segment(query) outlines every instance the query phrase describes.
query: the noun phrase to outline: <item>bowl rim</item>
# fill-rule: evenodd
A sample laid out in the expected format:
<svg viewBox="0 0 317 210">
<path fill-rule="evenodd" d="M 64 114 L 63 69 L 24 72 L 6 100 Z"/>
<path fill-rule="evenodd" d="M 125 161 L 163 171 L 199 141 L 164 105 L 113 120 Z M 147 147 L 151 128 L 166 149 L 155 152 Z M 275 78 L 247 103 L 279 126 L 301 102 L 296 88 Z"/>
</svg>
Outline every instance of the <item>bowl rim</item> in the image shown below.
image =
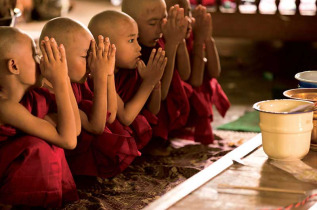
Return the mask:
<svg viewBox="0 0 317 210">
<path fill-rule="evenodd" d="M 295 75 L 295 79 L 299 80 L 300 81 L 311 83 L 317 84 L 317 81 L 316 80 L 312 80 L 300 78 L 301 73 L 302 74 L 314 72 L 317 74 L 317 70 L 310 70 L 306 71 L 300 72 L 296 74 Z"/>
<path fill-rule="evenodd" d="M 278 112 L 268 111 L 260 110 L 258 107 L 260 103 L 271 101 L 300 101 L 308 103 L 314 104 L 313 102 L 305 100 L 293 99 L 271 99 L 269 100 L 265 100 L 257 102 L 254 104 L 253 105 L 253 109 L 255 109 L 257 111 L 266 113 L 277 114 L 299 114 L 313 112 L 313 110 L 304 111 L 298 112 Z"/>
<path fill-rule="evenodd" d="M 289 99 L 293 99 L 306 101 L 315 102 L 315 101 L 308 99 L 306 99 L 294 97 L 287 95 L 288 92 L 292 92 L 297 93 L 297 92 L 302 93 L 316 93 L 317 95 L 317 88 L 296 88 L 292 89 L 284 90 L 283 95 Z"/>
</svg>

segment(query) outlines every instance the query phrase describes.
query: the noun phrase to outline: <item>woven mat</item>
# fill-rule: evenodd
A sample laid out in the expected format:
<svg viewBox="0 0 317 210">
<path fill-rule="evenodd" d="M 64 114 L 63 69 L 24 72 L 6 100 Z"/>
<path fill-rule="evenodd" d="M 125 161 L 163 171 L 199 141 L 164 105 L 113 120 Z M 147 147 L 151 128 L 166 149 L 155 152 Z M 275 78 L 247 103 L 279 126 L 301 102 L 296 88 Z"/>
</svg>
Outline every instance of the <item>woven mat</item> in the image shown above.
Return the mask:
<svg viewBox="0 0 317 210">
<path fill-rule="evenodd" d="M 170 155 L 166 157 L 142 156 L 138 158 L 122 173 L 111 179 L 104 179 L 92 177 L 76 177 L 75 179 L 78 189 L 80 200 L 74 203 L 64 206 L 63 209 L 141 209 L 171 189 L 214 162 L 241 144 L 241 141 L 248 140 L 257 134 L 249 134 L 238 132 L 228 132 L 224 131 L 220 132 L 216 131 L 215 134 L 216 139 L 212 145 L 205 146 L 200 144 L 196 144 L 192 142 L 179 140 L 172 141 L 174 146 Z"/>
</svg>

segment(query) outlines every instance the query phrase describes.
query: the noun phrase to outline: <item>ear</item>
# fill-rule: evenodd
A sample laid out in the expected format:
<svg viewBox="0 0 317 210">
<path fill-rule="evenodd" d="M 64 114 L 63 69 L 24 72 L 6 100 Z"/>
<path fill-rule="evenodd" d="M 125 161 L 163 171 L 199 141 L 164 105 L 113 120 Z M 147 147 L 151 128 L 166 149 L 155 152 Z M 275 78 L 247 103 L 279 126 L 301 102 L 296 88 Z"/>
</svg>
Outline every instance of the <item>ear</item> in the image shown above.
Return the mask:
<svg viewBox="0 0 317 210">
<path fill-rule="evenodd" d="M 7 66 L 10 73 L 17 75 L 19 74 L 19 68 L 17 64 L 16 60 L 12 59 L 9 59 L 7 63 Z"/>
</svg>

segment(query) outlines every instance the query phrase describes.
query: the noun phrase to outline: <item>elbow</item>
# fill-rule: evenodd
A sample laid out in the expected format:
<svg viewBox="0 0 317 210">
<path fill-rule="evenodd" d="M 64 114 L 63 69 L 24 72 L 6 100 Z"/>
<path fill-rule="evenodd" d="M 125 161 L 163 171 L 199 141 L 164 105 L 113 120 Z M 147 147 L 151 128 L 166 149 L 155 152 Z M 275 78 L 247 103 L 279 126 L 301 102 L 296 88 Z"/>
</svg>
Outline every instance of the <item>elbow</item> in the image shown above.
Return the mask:
<svg viewBox="0 0 317 210">
<path fill-rule="evenodd" d="M 210 70 L 212 71 L 209 71 L 209 77 L 212 78 L 219 78 L 221 73 L 221 69 L 220 66 L 216 68 L 218 70 L 214 71 Z M 209 69 L 214 69 L 211 67 L 209 67 Z"/>
<path fill-rule="evenodd" d="M 122 124 L 126 126 L 130 126 L 132 124 L 133 120 L 125 119 L 127 120 L 123 120 Z"/>
<path fill-rule="evenodd" d="M 187 73 L 182 75 L 180 75 L 182 80 L 185 81 L 187 81 L 190 77 L 190 72 Z"/>
<path fill-rule="evenodd" d="M 126 116 L 119 118 L 120 122 L 125 126 L 130 126 L 131 125 L 133 121 L 132 118 L 128 117 L 129 116 Z"/>
<path fill-rule="evenodd" d="M 192 80 L 191 83 L 192 86 L 195 87 L 200 87 L 202 85 L 203 81 L 201 80 Z"/>
<path fill-rule="evenodd" d="M 107 123 L 111 124 L 115 121 L 116 117 L 116 114 L 111 114 L 111 116 L 107 119 Z"/>
<path fill-rule="evenodd" d="M 220 76 L 220 71 L 216 73 L 213 73 L 209 74 L 210 78 L 219 78 Z"/>
<path fill-rule="evenodd" d="M 168 92 L 162 89 L 161 98 L 162 102 L 163 101 L 167 98 Z"/>
<path fill-rule="evenodd" d="M 79 136 L 81 132 L 81 126 L 78 126 L 76 130 L 76 136 Z"/>
<path fill-rule="evenodd" d="M 108 123 L 112 124 L 115 120 L 117 116 L 117 109 L 112 112 L 111 113 L 109 117 L 107 119 L 107 123 Z"/>
<path fill-rule="evenodd" d="M 160 109 L 160 107 L 157 109 L 152 111 L 152 114 L 157 115 L 159 113 Z"/>
<path fill-rule="evenodd" d="M 100 135 L 104 132 L 105 126 L 106 125 L 101 125 L 97 126 L 95 125 L 91 125 L 90 124 L 89 129 L 86 129 L 87 131 L 95 135 Z"/>
<path fill-rule="evenodd" d="M 101 126 L 99 127 L 97 129 L 97 127 L 93 129 L 92 130 L 91 132 L 96 135 L 101 135 L 104 131 L 104 125 L 102 128 Z"/>
<path fill-rule="evenodd" d="M 77 144 L 77 138 L 73 139 L 72 140 L 67 142 L 64 146 L 64 149 L 72 150 L 76 148 Z"/>
</svg>

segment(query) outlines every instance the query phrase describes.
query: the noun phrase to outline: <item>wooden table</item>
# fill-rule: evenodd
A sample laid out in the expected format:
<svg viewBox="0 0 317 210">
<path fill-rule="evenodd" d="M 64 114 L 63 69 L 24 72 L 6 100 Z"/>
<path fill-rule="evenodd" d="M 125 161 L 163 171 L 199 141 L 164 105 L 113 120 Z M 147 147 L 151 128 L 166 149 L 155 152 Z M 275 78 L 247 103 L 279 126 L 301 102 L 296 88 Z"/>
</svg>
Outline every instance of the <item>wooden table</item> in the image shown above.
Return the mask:
<svg viewBox="0 0 317 210">
<path fill-rule="evenodd" d="M 218 175 L 181 200 L 174 204 L 169 208 L 174 210 L 179 209 L 249 209 L 276 208 L 286 206 L 301 201 L 307 196 L 302 194 L 298 194 L 275 192 L 270 192 L 239 189 L 226 189 L 217 187 L 220 184 L 237 185 L 242 186 L 275 188 L 302 191 L 317 189 L 317 185 L 310 183 L 300 181 L 290 174 L 270 164 L 270 161 L 264 152 L 262 146 L 256 149 L 256 150 L 246 157 L 242 159 L 245 165 L 235 163 Z M 317 152 L 310 151 L 309 154 L 301 161 L 312 167 L 317 169 Z M 147 209 L 162 209 L 159 204 Z M 164 199 L 160 200 L 155 203 L 166 202 Z M 175 195 L 180 192 L 174 191 Z M 254 139 L 259 138 L 257 135 Z"/>
</svg>

